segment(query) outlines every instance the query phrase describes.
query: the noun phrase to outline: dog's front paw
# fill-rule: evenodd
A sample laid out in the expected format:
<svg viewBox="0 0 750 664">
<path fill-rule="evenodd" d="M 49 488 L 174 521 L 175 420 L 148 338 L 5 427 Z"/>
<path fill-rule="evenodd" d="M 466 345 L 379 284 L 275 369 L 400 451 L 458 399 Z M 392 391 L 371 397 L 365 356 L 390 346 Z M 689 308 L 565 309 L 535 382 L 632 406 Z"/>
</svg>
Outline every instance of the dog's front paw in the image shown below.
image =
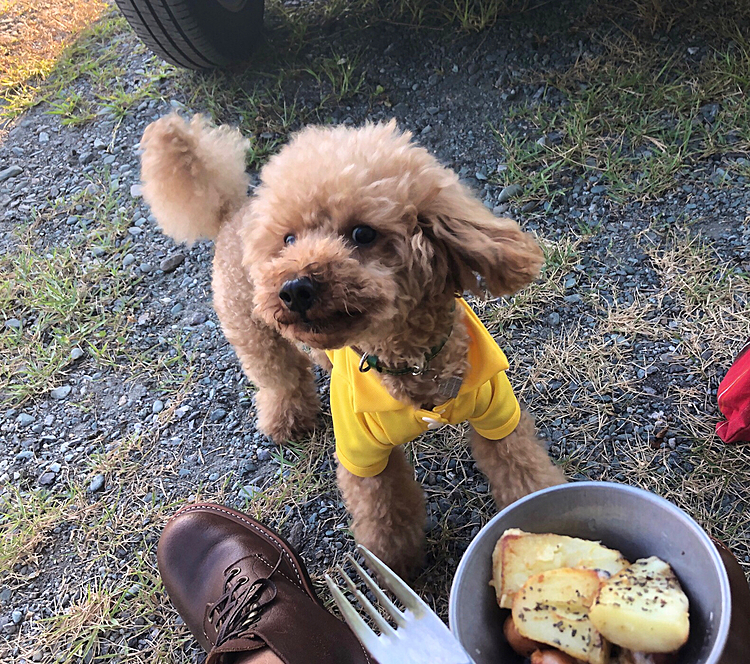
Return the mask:
<svg viewBox="0 0 750 664">
<path fill-rule="evenodd" d="M 272 439 L 277 444 L 282 445 L 290 440 L 297 440 L 304 437 L 316 427 L 319 411 L 319 403 L 316 396 L 312 398 L 308 396 L 302 398 L 297 394 L 281 394 L 278 390 L 262 389 L 256 394 L 255 401 L 257 410 L 258 426 L 262 432 Z"/>
</svg>

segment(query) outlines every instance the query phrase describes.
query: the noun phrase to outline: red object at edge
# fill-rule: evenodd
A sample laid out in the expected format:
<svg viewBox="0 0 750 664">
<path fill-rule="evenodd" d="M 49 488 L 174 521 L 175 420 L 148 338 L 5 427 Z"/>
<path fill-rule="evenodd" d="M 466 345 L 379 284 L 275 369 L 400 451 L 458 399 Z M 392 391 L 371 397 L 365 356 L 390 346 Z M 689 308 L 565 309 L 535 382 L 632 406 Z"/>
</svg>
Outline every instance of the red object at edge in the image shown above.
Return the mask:
<svg viewBox="0 0 750 664">
<path fill-rule="evenodd" d="M 726 443 L 750 442 L 750 340 L 747 341 L 719 386 L 717 394 L 718 408 L 727 420 L 716 424 L 716 434 Z"/>
</svg>

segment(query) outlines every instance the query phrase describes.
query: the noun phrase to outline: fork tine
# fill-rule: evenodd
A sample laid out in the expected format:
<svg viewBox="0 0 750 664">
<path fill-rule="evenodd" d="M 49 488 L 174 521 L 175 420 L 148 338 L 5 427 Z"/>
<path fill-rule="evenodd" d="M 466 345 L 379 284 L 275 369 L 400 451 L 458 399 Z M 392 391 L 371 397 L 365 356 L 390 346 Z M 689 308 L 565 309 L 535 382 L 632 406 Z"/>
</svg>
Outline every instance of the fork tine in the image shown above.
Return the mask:
<svg viewBox="0 0 750 664">
<path fill-rule="evenodd" d="M 395 635 L 393 628 L 389 625 L 380 613 L 375 608 L 362 592 L 357 588 L 354 582 L 343 569 L 341 566 L 337 566 L 337 570 L 342 577 L 352 593 L 367 612 L 376 623 L 381 633 L 391 636 Z M 347 558 L 356 565 L 356 561 L 349 554 Z"/>
<path fill-rule="evenodd" d="M 425 613 L 429 616 L 432 612 L 428 606 L 406 583 L 364 546 L 356 545 L 360 552 L 365 559 L 369 567 L 378 573 L 383 581 L 385 586 L 409 609 L 416 615 Z"/>
<path fill-rule="evenodd" d="M 398 625 L 403 627 L 406 623 L 403 614 L 393 602 L 387 597 L 383 591 L 361 565 L 355 560 L 351 554 L 347 554 L 347 558 L 357 571 L 366 584 L 376 597 L 378 601 Z"/>
<path fill-rule="evenodd" d="M 328 574 L 325 574 L 325 579 L 331 593 L 346 622 L 366 649 L 371 653 L 378 650 L 379 644 L 378 638 L 359 615 L 335 582 L 331 578 Z"/>
</svg>

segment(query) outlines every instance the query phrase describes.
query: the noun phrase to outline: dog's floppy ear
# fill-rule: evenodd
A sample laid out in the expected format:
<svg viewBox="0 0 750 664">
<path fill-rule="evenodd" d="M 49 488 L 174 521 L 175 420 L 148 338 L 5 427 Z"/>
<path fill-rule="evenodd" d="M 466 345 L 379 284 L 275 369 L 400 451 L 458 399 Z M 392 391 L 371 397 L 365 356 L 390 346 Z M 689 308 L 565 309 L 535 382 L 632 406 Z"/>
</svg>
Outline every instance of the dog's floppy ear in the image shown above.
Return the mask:
<svg viewBox="0 0 750 664">
<path fill-rule="evenodd" d="M 448 259 L 448 278 L 457 292 L 469 291 L 474 293 L 481 291 L 476 274 L 484 279 L 486 289 L 495 296 L 513 294 L 533 281 L 539 274 L 543 261 L 543 253 L 532 235 L 523 232 L 515 221 L 496 217 L 461 184 L 453 173 L 446 172 L 434 194 L 421 204 L 418 214 L 418 223 L 423 233 L 436 245 L 436 249 L 445 251 Z"/>
</svg>

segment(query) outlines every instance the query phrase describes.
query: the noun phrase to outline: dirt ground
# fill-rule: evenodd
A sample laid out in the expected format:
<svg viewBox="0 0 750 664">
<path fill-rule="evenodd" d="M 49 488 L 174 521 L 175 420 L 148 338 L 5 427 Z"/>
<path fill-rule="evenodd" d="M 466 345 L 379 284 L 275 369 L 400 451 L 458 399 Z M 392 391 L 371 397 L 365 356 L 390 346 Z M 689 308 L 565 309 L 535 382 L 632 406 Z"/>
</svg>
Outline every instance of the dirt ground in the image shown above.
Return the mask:
<svg viewBox="0 0 750 664">
<path fill-rule="evenodd" d="M 220 330 L 210 302 L 211 243 L 179 248 L 160 233 L 139 193 L 138 143 L 146 124 L 167 113 L 207 113 L 216 121 L 238 125 L 253 140 L 247 165 L 252 177 L 294 131 L 309 123 L 361 123 L 395 118 L 444 163 L 458 172 L 496 214 L 511 216 L 538 237 L 548 259 L 539 281 L 513 298 L 470 301 L 510 358 L 510 379 L 569 478 L 624 482 L 654 491 L 686 510 L 711 534 L 725 541 L 750 571 L 748 500 L 750 457 L 746 447 L 725 447 L 715 435 L 717 385 L 750 332 L 750 10 L 744 2 L 565 1 L 544 3 L 451 2 L 268 4 L 265 38 L 247 68 L 198 74 L 177 69 L 148 53 L 112 6 L 55 33 L 60 49 L 37 54 L 23 39 L 29 13 L 23 2 L 0 2 L 0 56 L 8 72 L 0 82 L 0 607 L 0 661 L 16 663 L 192 662 L 202 656 L 166 598 L 155 568 L 155 547 L 164 522 L 178 507 L 200 498 L 235 506 L 277 527 L 300 549 L 323 596 L 329 598 L 321 579 L 354 545 L 334 481 L 330 417 L 326 405 L 316 433 L 278 449 L 256 429 L 253 392 Z M 427 564 L 414 587 L 444 617 L 452 575 L 467 545 L 494 512 L 486 481 L 468 455 L 463 426 L 433 432 L 408 447 L 428 502 Z M 43 3 L 59 20 L 62 4 Z M 327 379 L 319 373 L 319 385 L 326 404 Z"/>
</svg>

